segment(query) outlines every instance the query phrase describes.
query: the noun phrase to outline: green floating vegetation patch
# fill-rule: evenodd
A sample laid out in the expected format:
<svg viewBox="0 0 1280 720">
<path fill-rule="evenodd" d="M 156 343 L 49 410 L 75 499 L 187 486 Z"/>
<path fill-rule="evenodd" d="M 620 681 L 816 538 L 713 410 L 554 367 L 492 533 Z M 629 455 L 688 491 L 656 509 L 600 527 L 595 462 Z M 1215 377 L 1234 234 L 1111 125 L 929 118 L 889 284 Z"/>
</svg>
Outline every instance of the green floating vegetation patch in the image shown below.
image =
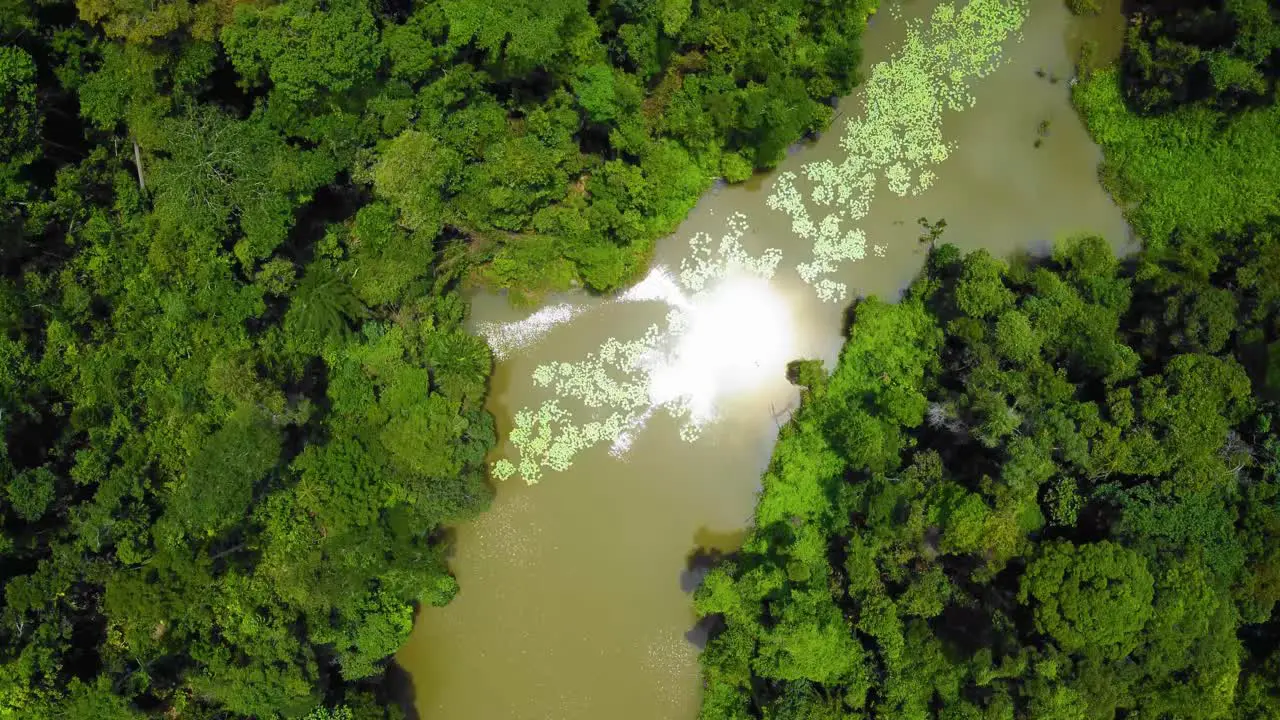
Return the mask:
<svg viewBox="0 0 1280 720">
<path fill-rule="evenodd" d="M 849 226 L 865 218 L 881 183 L 898 196 L 926 192 L 936 177 L 932 168 L 946 160 L 955 147 L 942 136 L 942 112 L 967 110 L 977 104 L 969 84 L 1000 67 L 1005 45 L 1017 35 L 1030 10 L 1025 0 L 974 0 L 959 7 L 954 3 L 940 3 L 926 20 L 917 18 L 907 22 L 906 37 L 889 60 L 875 64 L 863 91 L 865 113 L 847 122 L 840 140 L 841 157 L 806 163 L 799 174 L 788 171 L 779 175 L 767 200 L 768 206 L 789 216 L 793 232 L 812 248 L 812 259 L 798 264 L 799 275 L 826 302 L 841 302 L 847 297 L 847 285 L 831 278 L 841 264 L 865 258 L 868 239 L 862 229 Z"/>
</svg>

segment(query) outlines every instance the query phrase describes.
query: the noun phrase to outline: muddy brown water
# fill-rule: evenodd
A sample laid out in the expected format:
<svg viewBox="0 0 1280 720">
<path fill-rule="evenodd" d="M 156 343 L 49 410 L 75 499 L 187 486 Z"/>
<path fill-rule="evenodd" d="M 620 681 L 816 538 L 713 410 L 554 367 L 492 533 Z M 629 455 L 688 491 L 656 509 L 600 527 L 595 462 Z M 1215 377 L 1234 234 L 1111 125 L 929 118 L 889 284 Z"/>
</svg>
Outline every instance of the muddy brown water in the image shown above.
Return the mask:
<svg viewBox="0 0 1280 720">
<path fill-rule="evenodd" d="M 499 485 L 492 510 L 457 530 L 452 566 L 463 589 L 448 608 L 426 608 L 397 660 L 410 676 L 421 720 L 691 720 L 696 718 L 700 689 L 689 587 L 697 580 L 688 563 L 695 548 L 732 551 L 742 538 L 778 428 L 796 395 L 781 376 L 723 404 L 721 417 L 695 444 L 681 441 L 674 421 L 659 413 L 637 437 L 628 455 L 619 460 L 600 447 L 581 454 L 566 473 L 548 473 L 533 487 L 514 478 Z M 997 254 L 1046 249 L 1057 239 L 1081 231 L 1100 233 L 1122 249 L 1132 243 L 1120 212 L 1097 183 L 1099 155 L 1069 104 L 1069 81 L 1081 40 L 1096 39 L 1104 57 L 1118 50 L 1122 23 L 1115 1 L 1099 19 L 1072 19 L 1059 0 L 1034 0 L 1021 42 L 1006 47 L 1006 62 L 998 71 L 972 84 L 977 107 L 944 116 L 944 136 L 958 147 L 936 170 L 938 181 L 922 195 L 900 199 L 881 187 L 860 227 L 888 252 L 845 266 L 839 275 L 855 295 L 898 296 L 924 260 L 916 218 L 946 219 L 945 240 L 967 249 L 986 248 Z M 775 281 L 793 315 L 793 355 L 834 360 L 841 343 L 842 304 L 821 304 L 790 268 L 808 254 L 782 214 L 764 207 L 775 173 L 707 193 L 677 232 L 659 245 L 655 262 L 676 266 L 696 231 L 721 236 L 726 215 L 740 211 L 749 216 L 748 249 L 780 247 L 786 257 Z M 489 406 L 504 434 L 515 411 L 548 398 L 529 378 L 538 363 L 578 360 L 608 337 L 634 338 L 663 316 L 661 308 L 593 302 L 601 307 L 551 331 L 541 342 L 497 364 Z M 864 35 L 865 67 L 887 58 L 903 36 L 903 24 L 882 9 Z M 780 170 L 839 154 L 838 131 L 845 117 L 862 112 L 857 93 L 843 101 L 834 131 L 796 151 Z M 505 322 L 528 316 L 497 296 L 473 297 L 473 320 Z M 925 17 L 933 2 L 906 2 L 902 15 Z M 1049 133 L 1036 148 L 1037 128 L 1046 120 Z"/>
</svg>

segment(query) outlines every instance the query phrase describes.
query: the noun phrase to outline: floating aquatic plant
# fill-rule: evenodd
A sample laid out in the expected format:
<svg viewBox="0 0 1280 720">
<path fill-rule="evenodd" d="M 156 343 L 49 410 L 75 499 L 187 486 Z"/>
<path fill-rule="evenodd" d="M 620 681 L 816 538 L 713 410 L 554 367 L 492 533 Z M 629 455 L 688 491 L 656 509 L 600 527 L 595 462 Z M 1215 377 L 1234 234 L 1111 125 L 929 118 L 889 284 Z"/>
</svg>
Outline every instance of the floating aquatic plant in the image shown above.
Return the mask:
<svg viewBox="0 0 1280 720">
<path fill-rule="evenodd" d="M 944 108 L 958 111 L 975 105 L 968 83 L 999 67 L 1002 45 L 1019 30 L 1027 14 L 1027 0 L 973 0 L 959 10 L 950 2 L 936 7 L 927 26 L 919 20 L 909 21 L 905 41 L 891 59 L 874 66 L 864 90 L 865 115 L 849 120 L 839 143 L 846 156 L 840 161 L 823 160 L 807 164 L 802 170 L 810 188 L 807 200 L 798 185 L 796 173 L 781 173 L 766 204 L 789 215 L 793 232 L 813 245 L 813 259 L 797 266 L 803 280 L 813 287 L 823 301 L 838 302 L 847 297 L 846 285 L 825 277 L 835 272 L 839 264 L 865 258 L 867 240 L 860 230 L 840 231 L 840 225 L 858 221 L 866 215 L 880 180 L 897 196 L 915 195 L 929 188 L 937 178 L 930 167 L 946 160 L 954 148 L 943 139 L 941 123 Z M 809 205 L 832 208 L 819 222 L 814 220 Z"/>
<path fill-rule="evenodd" d="M 492 467 L 492 473 L 493 477 L 499 480 L 504 481 L 510 478 L 516 471 L 515 465 L 508 459 L 502 458 L 495 462 Z"/>
<path fill-rule="evenodd" d="M 697 233 L 689 242 L 691 253 L 681 262 L 680 283 L 689 291 L 695 293 L 703 291 L 709 280 L 722 278 L 732 271 L 740 271 L 766 279 L 772 277 L 782 257 L 781 250 L 769 248 L 759 257 L 753 257 L 742 247 L 741 240 L 748 228 L 746 215 L 735 211 L 726 221 L 726 229 L 714 251 L 710 235 L 704 232 Z"/>
<path fill-rule="evenodd" d="M 568 469 L 579 452 L 606 443 L 616 455 L 627 451 L 631 437 L 659 408 L 681 422 L 680 435 L 685 441 L 694 442 L 709 419 L 706 407 L 695 406 L 686 384 L 668 382 L 679 359 L 672 351 L 691 328 L 703 298 L 713 291 L 715 283 L 731 275 L 770 279 L 781 259 L 781 251 L 772 248 L 755 257 L 746 251 L 741 242 L 748 228 L 742 212 L 728 217 L 724 234 L 716 241 L 704 232 L 690 239 L 691 254 L 682 262 L 678 279 L 662 268 L 655 269 L 645 280 L 616 298 L 617 302 L 661 302 L 670 306 L 663 326 L 652 324 L 639 339 L 625 341 L 610 337 L 595 352 L 576 362 L 552 362 L 537 366 L 531 375 L 535 386 L 551 390 L 555 396 L 537 407 L 518 410 L 509 438 L 519 460 L 500 459 L 492 465 L 492 476 L 502 481 L 517 474 L 528 483 L 537 483 L 545 470 L 560 471 Z M 495 337 L 529 339 L 537 336 L 514 323 L 490 329 Z M 582 411 L 570 412 L 561 401 L 574 402 Z M 525 321 L 525 328 L 541 326 Z"/>
<path fill-rule="evenodd" d="M 830 277 L 842 263 L 864 259 L 868 246 L 865 232 L 851 225 L 865 217 L 880 181 L 897 195 L 919 194 L 937 179 L 931 168 L 946 159 L 954 149 L 941 136 L 943 109 L 960 110 L 975 104 L 968 83 L 998 67 L 1002 44 L 1017 32 L 1027 14 L 1027 0 L 972 0 L 961 9 L 950 3 L 937 6 L 928 24 L 909 21 L 905 41 L 889 61 L 875 65 L 865 88 L 865 114 L 847 123 L 840 141 L 844 159 L 808 163 L 799 175 L 788 171 L 779 175 L 766 204 L 790 217 L 792 231 L 812 246 L 812 259 L 798 264 L 798 272 L 823 301 L 843 301 L 848 287 Z M 705 233 L 695 234 L 676 278 L 660 267 L 638 285 L 619 295 L 616 302 L 663 302 L 669 306 L 665 327 L 652 324 L 638 340 L 609 339 L 594 353 L 577 362 L 550 362 L 535 369 L 532 380 L 537 385 L 555 394 L 535 409 L 520 409 L 509 437 L 519 459 L 495 461 L 491 472 L 500 480 L 519 474 L 528 483 L 537 482 L 545 470 L 564 471 L 583 450 L 606 442 L 617 455 L 626 451 L 632 435 L 660 408 L 681 421 L 680 436 L 689 442 L 697 438 L 709 416 L 703 397 L 696 406 L 691 395 L 707 369 L 677 352 L 683 345 L 694 345 L 689 354 L 701 359 L 720 339 L 714 328 L 731 314 L 719 309 L 710 318 L 698 315 L 700 302 L 732 275 L 770 279 L 782 257 L 775 248 L 753 257 L 742 246 L 747 216 L 737 212 L 730 217 L 718 242 Z M 573 306 L 553 306 L 520 323 L 482 328 L 498 355 L 532 341 L 581 310 Z M 571 411 L 560 404 L 569 400 L 581 409 Z M 885 254 L 884 246 L 872 246 L 877 257 Z M 685 343 L 695 337 L 713 342 Z"/>
</svg>

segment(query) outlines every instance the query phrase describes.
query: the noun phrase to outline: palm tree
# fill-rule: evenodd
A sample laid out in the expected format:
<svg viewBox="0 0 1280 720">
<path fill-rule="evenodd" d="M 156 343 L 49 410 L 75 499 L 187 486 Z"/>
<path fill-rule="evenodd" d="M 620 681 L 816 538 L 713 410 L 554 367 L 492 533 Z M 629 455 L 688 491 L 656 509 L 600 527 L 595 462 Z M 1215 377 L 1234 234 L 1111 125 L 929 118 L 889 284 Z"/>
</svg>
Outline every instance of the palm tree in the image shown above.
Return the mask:
<svg viewBox="0 0 1280 720">
<path fill-rule="evenodd" d="M 366 310 L 356 297 L 347 281 L 325 264 L 317 262 L 308 267 L 301 282 L 293 294 L 285 320 L 285 331 L 298 340 L 311 346 L 319 346 L 332 335 L 345 335 L 350 329 L 349 322 L 365 316 Z"/>
<path fill-rule="evenodd" d="M 481 339 L 461 331 L 450 331 L 433 335 L 429 341 L 428 352 L 434 382 L 446 395 L 478 397 L 483 395 L 493 363 L 491 351 L 486 343 Z"/>
</svg>

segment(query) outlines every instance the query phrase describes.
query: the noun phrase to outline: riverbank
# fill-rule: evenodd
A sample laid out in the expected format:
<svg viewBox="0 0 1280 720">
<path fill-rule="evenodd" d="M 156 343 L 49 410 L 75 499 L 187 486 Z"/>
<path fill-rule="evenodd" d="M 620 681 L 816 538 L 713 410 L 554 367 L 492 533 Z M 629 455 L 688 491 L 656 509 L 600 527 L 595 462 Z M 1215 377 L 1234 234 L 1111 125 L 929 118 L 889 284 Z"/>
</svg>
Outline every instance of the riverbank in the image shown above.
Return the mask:
<svg viewBox="0 0 1280 720">
<path fill-rule="evenodd" d="M 721 417 L 692 445 L 679 439 L 680 421 L 654 414 L 622 460 L 609 456 L 607 444 L 582 452 L 564 472 L 546 472 L 535 487 L 513 479 L 500 485 L 490 513 L 458 528 L 452 566 L 463 588 L 451 606 L 424 612 L 398 661 L 412 673 L 420 717 L 481 720 L 534 717 L 682 720 L 696 715 L 699 699 L 697 649 L 684 637 L 694 624 L 688 593 L 689 562 L 700 548 L 734 550 L 752 514 L 761 474 L 797 393 L 780 371 L 774 379 L 724 401 Z M 973 83 L 974 107 L 941 115 L 943 137 L 955 145 L 927 193 L 902 198 L 883 190 L 860 223 L 870 241 L 865 259 L 843 266 L 831 277 L 848 285 L 850 294 L 896 297 L 921 267 L 918 218 L 947 219 L 946 238 L 970 247 L 990 246 L 998 254 L 1047 246 L 1061 236 L 1086 229 L 1123 239 L 1127 226 L 1096 180 L 1097 153 L 1070 105 L 1067 84 L 1074 62 L 1067 37 L 1073 22 L 1062 7 L 1033 8 L 1020 43 L 1009 43 L 1002 67 Z M 721 240 L 734 213 L 748 216 L 740 244 L 753 258 L 778 247 L 784 258 L 770 285 L 792 311 L 795 355 L 836 360 L 844 321 L 841 303 L 823 303 L 795 270 L 813 247 L 793 234 L 790 216 L 767 208 L 776 176 L 762 174 L 741 185 L 729 185 L 703 197 L 674 235 L 658 244 L 653 262 L 677 273 L 695 235 Z M 636 339 L 670 309 L 662 303 L 621 303 L 566 294 L 549 297 L 547 305 L 585 306 L 569 322 L 551 325 L 537 342 L 512 351 L 496 366 L 489 407 L 506 438 L 518 412 L 555 397 L 530 380 L 540 365 L 574 361 L 598 350 L 605 338 Z M 905 25 L 882 9 L 867 33 L 864 71 L 889 58 L 906 37 Z M 833 130 L 784 160 L 777 172 L 802 174 L 806 163 L 842 159 L 841 130 Z M 529 317 L 498 296 L 473 296 L 472 322 L 502 325 Z M 866 99 L 857 93 L 839 104 L 843 119 L 864 117 Z M 1050 118 L 1051 135 L 1037 148 L 1037 125 Z M 498 673 L 505 679 L 499 692 L 489 680 Z M 932 3 L 911 8 L 928 18 Z M 514 458 L 514 447 L 505 444 L 501 453 Z M 886 246 L 884 258 L 874 252 L 873 244 Z"/>
<path fill-rule="evenodd" d="M 1000 258 L 939 245 L 901 302 L 860 301 L 838 364 L 829 375 L 813 365 L 797 372 L 805 402 L 778 441 L 742 551 L 708 575 L 695 600 L 703 621 L 719 629 L 702 655 L 705 688 L 700 718 L 980 717 L 1099 718 L 1128 713 L 1177 717 L 1267 717 L 1277 713 L 1276 574 L 1280 569 L 1275 497 L 1280 496 L 1277 348 L 1280 344 L 1280 228 L 1277 224 L 1274 104 L 1223 110 L 1204 98 L 1142 117 L 1124 100 L 1130 89 L 1115 67 L 1082 76 L 1074 100 L 1106 153 L 1102 176 L 1145 241 L 1137 253 L 1119 261 L 1101 237 L 1059 243 L 1051 257 Z"/>
<path fill-rule="evenodd" d="M 459 588 L 447 565 L 449 529 L 482 513 L 492 500 L 487 454 L 497 439 L 486 407 L 492 350 L 466 328 L 468 303 L 458 289 L 479 254 L 494 286 L 529 289 L 577 281 L 594 289 L 618 288 L 661 233 L 675 226 L 713 177 L 740 178 L 783 157 L 786 147 L 830 118 L 829 99 L 850 91 L 869 2 L 793 3 L 788 0 L 623 2 L 283 0 L 266 3 L 83 4 L 54 0 L 7 6 L 0 23 L 3 148 L 0 159 L 0 544 L 0 717 L 394 718 L 383 684 L 388 657 L 411 635 L 414 611 L 448 603 Z"/>
</svg>

